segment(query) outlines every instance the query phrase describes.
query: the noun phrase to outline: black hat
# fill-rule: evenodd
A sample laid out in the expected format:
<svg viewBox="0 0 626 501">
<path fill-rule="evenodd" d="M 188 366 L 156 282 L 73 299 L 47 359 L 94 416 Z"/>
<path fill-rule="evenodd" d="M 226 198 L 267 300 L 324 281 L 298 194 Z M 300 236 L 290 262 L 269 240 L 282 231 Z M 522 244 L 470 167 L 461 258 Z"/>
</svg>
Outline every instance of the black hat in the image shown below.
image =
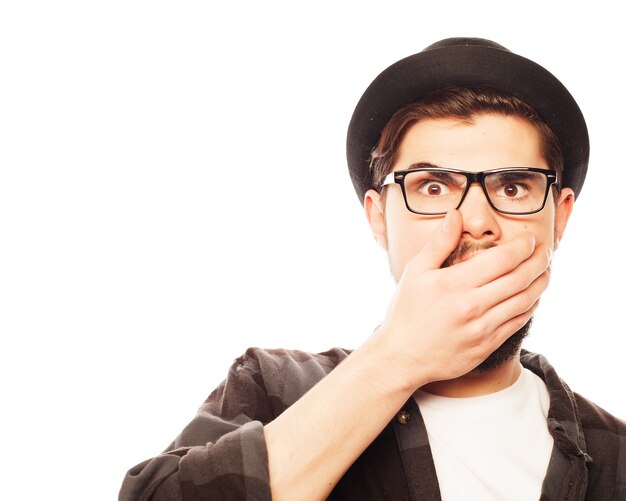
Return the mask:
<svg viewBox="0 0 626 501">
<path fill-rule="evenodd" d="M 356 107 L 349 125 L 347 139 L 347 156 L 350 175 L 359 199 L 363 203 L 365 192 L 373 186 L 369 165 L 371 152 L 378 142 L 383 128 L 398 110 L 435 90 L 451 86 L 478 86 L 489 87 L 506 92 L 525 101 L 538 112 L 559 140 L 564 155 L 564 165 L 561 187 L 570 187 L 578 197 L 585 178 L 589 156 L 589 140 L 585 120 L 575 100 L 559 80 L 544 68 L 492 41 L 478 38 L 449 38 L 428 46 L 423 51 L 396 62 L 380 74 L 367 88 Z"/>
</svg>

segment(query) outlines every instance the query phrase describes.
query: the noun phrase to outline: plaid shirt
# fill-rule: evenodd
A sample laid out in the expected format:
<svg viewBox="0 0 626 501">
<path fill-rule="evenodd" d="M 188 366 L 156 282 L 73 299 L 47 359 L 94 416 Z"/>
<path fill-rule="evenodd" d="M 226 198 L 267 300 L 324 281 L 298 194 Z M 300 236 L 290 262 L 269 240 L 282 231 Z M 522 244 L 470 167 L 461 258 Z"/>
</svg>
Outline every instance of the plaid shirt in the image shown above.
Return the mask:
<svg viewBox="0 0 626 501">
<path fill-rule="evenodd" d="M 188 500 L 271 500 L 267 452 L 264 438 L 263 425 L 273 420 L 349 355 L 347 350 L 335 349 L 319 354 L 282 350 L 265 350 L 251 348 L 231 366 L 227 378 L 208 398 L 199 410 L 197 415 L 165 452 L 132 468 L 126 475 L 119 496 L 120 501 L 141 500 L 165 501 Z M 597 501 L 626 500 L 626 424 L 570 390 L 543 356 L 522 351 L 521 363 L 543 379 L 549 391 L 550 401 L 547 425 L 555 443 L 542 488 L 541 501 L 577 500 Z M 412 397 L 388 425 L 347 471 L 328 499 L 333 500 L 441 500 L 439 486 L 424 424 L 416 403 Z"/>
</svg>

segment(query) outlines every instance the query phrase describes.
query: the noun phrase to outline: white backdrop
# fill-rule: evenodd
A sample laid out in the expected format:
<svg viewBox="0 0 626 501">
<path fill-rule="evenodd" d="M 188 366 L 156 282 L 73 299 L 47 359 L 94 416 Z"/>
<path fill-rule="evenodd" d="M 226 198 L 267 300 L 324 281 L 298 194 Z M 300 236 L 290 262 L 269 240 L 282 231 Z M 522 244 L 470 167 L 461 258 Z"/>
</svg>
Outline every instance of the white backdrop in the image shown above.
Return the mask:
<svg viewBox="0 0 626 501">
<path fill-rule="evenodd" d="M 346 127 L 356 102 L 369 82 L 389 64 L 449 35 L 488 37 L 546 66 L 568 86 L 586 115 L 593 145 L 589 175 L 561 248 L 556 254 L 551 288 L 544 296 L 527 348 L 545 353 L 572 387 L 619 416 L 626 416 L 622 385 L 624 378 L 624 236 L 622 183 L 625 103 L 619 92 L 625 79 L 621 17 L 605 9 L 575 10 L 565 2 L 525 2 L 522 10 L 501 12 L 501 2 L 444 2 L 440 8 L 420 2 L 320 2 L 307 6 L 292 2 L 169 2 L 163 1 L 5 1 L 0 8 L 0 316 L 2 340 L 2 388 L 3 492 L 4 499 L 114 500 L 125 470 L 162 451 L 177 434 L 247 346 L 282 347 L 319 351 L 335 346 L 356 347 L 380 321 L 393 288 L 384 253 L 374 244 L 347 174 L 344 149 Z"/>
</svg>

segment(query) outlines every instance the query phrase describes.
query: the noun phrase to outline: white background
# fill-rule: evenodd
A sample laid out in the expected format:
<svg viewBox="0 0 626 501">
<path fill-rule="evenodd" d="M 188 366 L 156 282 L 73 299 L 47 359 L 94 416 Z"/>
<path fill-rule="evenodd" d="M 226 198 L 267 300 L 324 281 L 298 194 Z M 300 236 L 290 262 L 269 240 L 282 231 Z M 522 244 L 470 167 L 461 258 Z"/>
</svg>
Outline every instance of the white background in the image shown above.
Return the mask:
<svg viewBox="0 0 626 501">
<path fill-rule="evenodd" d="M 5 1 L 0 8 L 0 277 L 3 499 L 114 500 L 126 469 L 166 448 L 225 374 L 231 362 L 249 346 L 298 348 L 319 351 L 335 346 L 356 347 L 380 321 L 393 288 L 384 253 L 374 243 L 348 177 L 344 150 L 346 129 L 355 104 L 368 83 L 389 64 L 447 36 L 479 36 L 492 39 L 552 70 L 574 94 L 588 121 L 592 150 L 588 179 L 555 262 L 551 288 L 544 296 L 527 348 L 545 353 L 571 387 L 624 418 L 624 265 L 624 81 L 622 17 L 603 8 L 579 10 L 565 2 L 525 2 L 503 13 L 500 2 L 427 3 L 423 2 L 318 2 L 309 6 L 294 2 L 171 2 L 160 1 L 42 2 Z"/>
</svg>

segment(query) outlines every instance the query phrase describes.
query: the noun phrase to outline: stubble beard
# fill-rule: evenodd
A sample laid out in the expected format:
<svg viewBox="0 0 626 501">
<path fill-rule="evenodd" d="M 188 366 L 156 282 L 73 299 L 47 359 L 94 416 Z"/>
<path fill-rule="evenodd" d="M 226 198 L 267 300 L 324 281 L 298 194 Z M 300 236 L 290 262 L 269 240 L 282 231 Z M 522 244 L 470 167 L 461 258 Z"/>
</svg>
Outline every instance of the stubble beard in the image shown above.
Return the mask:
<svg viewBox="0 0 626 501">
<path fill-rule="evenodd" d="M 497 368 L 517 356 L 520 350 L 524 338 L 528 335 L 532 322 L 532 316 L 525 325 L 505 340 L 503 344 L 492 353 L 480 364 L 474 370 L 475 372 L 482 373 L 488 372 Z M 478 244 L 463 240 L 444 262 L 440 268 L 443 268 L 451 266 L 464 257 L 489 248 L 495 247 L 496 243 L 488 242 Z"/>
</svg>

